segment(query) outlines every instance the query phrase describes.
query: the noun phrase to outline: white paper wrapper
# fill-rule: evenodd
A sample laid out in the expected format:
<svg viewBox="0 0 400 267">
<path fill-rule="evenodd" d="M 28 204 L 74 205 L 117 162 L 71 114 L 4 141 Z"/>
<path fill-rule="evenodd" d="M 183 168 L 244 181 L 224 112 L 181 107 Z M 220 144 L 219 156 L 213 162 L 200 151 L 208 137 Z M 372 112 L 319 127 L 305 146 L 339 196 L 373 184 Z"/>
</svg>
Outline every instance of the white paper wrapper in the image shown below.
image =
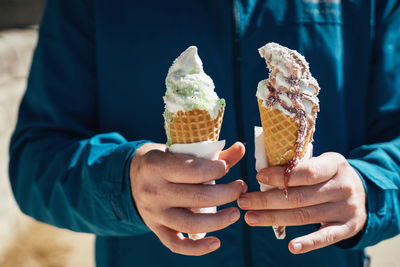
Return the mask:
<svg viewBox="0 0 400 267">
<path fill-rule="evenodd" d="M 185 144 L 174 144 L 167 148 L 168 151 L 172 153 L 177 153 L 190 155 L 206 159 L 214 160 L 218 159 L 220 153 L 225 145 L 225 139 L 220 141 L 208 141 L 195 143 Z M 191 211 L 195 213 L 216 213 L 217 209 L 216 207 L 208 207 L 206 208 L 191 208 Z M 206 233 L 198 233 L 196 234 L 188 234 L 189 238 L 195 240 L 200 239 L 205 237 Z M 211 181 L 205 184 L 215 184 L 215 181 Z"/>
<path fill-rule="evenodd" d="M 255 152 L 256 168 L 257 172 L 262 169 L 268 167 L 268 164 L 267 157 L 265 149 L 263 132 L 263 128 L 255 126 L 254 130 L 255 138 Z M 276 237 L 278 239 L 284 239 L 286 235 L 285 227 L 283 226 L 272 226 Z M 264 192 L 275 187 L 261 183 L 259 181 L 260 187 L 260 191 Z M 312 151 L 312 147 L 311 143 L 310 143 L 307 148 L 306 154 L 304 158 L 310 158 L 311 156 Z"/>
</svg>

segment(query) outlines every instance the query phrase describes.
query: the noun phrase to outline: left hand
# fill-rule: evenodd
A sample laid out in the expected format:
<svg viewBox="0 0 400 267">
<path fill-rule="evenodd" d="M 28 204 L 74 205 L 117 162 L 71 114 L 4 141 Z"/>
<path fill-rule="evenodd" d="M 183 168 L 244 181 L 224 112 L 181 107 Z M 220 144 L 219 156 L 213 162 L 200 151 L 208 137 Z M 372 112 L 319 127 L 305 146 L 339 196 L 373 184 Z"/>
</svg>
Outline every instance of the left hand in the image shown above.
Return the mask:
<svg viewBox="0 0 400 267">
<path fill-rule="evenodd" d="M 265 226 L 280 225 L 285 226 L 302 225 L 320 223 L 321 227 L 318 231 L 290 240 L 289 249 L 294 254 L 304 253 L 327 246 L 356 235 L 363 228 L 367 218 L 366 205 L 366 196 L 362 181 L 354 170 L 342 155 L 332 152 L 300 162 L 294 169 L 289 179 L 288 198 L 284 195 L 283 190 L 277 188 L 262 192 L 255 192 L 242 194 L 238 201 L 239 207 L 245 210 L 251 210 L 245 213 L 245 221 L 251 226 Z M 262 183 L 278 187 L 284 187 L 284 167 L 271 167 L 260 170 L 256 178 Z"/>
</svg>

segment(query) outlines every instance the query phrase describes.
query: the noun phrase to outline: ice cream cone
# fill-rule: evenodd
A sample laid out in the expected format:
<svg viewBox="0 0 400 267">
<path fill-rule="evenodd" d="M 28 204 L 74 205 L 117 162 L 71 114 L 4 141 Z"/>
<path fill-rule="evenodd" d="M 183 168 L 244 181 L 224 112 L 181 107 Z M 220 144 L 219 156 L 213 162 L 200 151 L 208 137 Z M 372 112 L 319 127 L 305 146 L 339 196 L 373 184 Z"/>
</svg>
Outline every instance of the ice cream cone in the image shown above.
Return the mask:
<svg viewBox="0 0 400 267">
<path fill-rule="evenodd" d="M 179 111 L 172 116 L 172 120 L 165 128 L 167 135 L 171 141 L 171 145 L 181 144 L 185 144 L 189 146 L 194 143 L 206 141 L 218 141 L 221 128 L 224 111 L 224 106 L 219 111 L 218 116 L 213 120 L 207 110 L 201 110 L 196 108 L 185 112 Z M 190 210 L 195 213 L 216 213 L 216 207 L 209 207 L 207 208 L 191 208 Z M 194 234 L 188 234 L 189 238 L 193 240 L 197 240 L 203 238 L 207 233 L 196 233 Z M 215 181 L 211 181 L 206 184 L 215 184 Z"/>
<path fill-rule="evenodd" d="M 287 164 L 288 162 L 292 160 L 295 154 L 297 136 L 299 131 L 299 127 L 298 123 L 295 119 L 279 110 L 265 107 L 262 99 L 258 99 L 258 103 L 263 130 L 265 149 L 267 154 L 267 158 L 269 166 L 279 166 Z M 313 131 L 310 131 L 303 146 L 300 151 L 299 159 L 302 159 L 306 153 L 308 145 L 312 140 Z"/>
<path fill-rule="evenodd" d="M 210 115 L 206 110 L 201 110 L 196 108 L 185 112 L 179 111 L 173 115 L 172 120 L 169 124 L 169 132 L 172 144 L 194 143 L 198 142 L 207 141 L 218 141 L 220 131 L 224 112 L 224 108 L 222 106 L 217 117 L 213 120 Z"/>
<path fill-rule="evenodd" d="M 172 65 L 169 69 L 166 79 L 166 92 L 164 98 L 165 108 L 164 115 L 164 125 L 167 137 L 167 151 L 174 153 L 182 153 L 205 159 L 213 160 L 217 159 L 219 154 L 226 142 L 218 141 L 224 112 L 225 100 L 219 97 L 214 90 L 215 88 L 213 81 L 204 71 L 202 62 L 197 53 L 197 47 L 190 45 L 179 57 L 175 59 Z M 216 207 L 189 208 L 194 213 L 216 213 L 217 209 Z M 207 233 L 188 233 L 189 238 L 195 240 L 203 238 Z M 216 181 L 210 181 L 206 184 L 214 184 Z"/>
<path fill-rule="evenodd" d="M 263 100 L 258 98 L 258 103 L 263 131 L 264 143 L 268 164 L 268 166 L 279 166 L 288 164 L 294 158 L 296 146 L 297 137 L 299 130 L 299 126 L 296 120 L 290 116 L 277 109 L 267 108 L 263 105 Z M 299 157 L 300 161 L 307 153 L 307 149 L 311 141 L 312 143 L 312 131 L 310 131 L 302 148 Z M 286 233 L 285 226 L 273 226 L 274 233 L 279 240 L 285 238 Z"/>
<path fill-rule="evenodd" d="M 309 70 L 309 65 L 303 56 L 295 50 L 291 50 L 276 43 L 269 43 L 258 50 L 261 57 L 265 59 L 267 65 L 270 71 L 268 79 L 259 82 L 256 95 L 257 95 L 263 131 L 264 143 L 267 161 L 269 166 L 285 166 L 284 177 L 284 193 L 287 198 L 288 194 L 288 187 L 291 174 L 296 165 L 307 155 L 311 155 L 312 146 L 310 145 L 315 127 L 315 123 L 316 115 L 319 109 L 319 102 L 317 96 L 320 89 L 318 84 L 315 78 L 313 78 Z M 273 226 L 275 234 L 278 239 L 283 239 L 285 236 L 285 226 Z M 270 190 L 271 186 L 260 184 L 260 190 Z"/>
</svg>

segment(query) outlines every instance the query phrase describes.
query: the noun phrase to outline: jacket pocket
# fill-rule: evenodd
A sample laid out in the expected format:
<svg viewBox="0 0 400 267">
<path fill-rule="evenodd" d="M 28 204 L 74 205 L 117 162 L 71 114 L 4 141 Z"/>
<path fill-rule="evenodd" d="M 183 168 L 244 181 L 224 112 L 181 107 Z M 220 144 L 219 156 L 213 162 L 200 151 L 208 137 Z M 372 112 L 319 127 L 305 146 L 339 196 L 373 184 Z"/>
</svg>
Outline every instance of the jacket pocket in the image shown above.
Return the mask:
<svg viewBox="0 0 400 267">
<path fill-rule="evenodd" d="M 298 23 L 309 23 L 332 24 L 342 24 L 342 13 L 341 0 L 283 0 L 279 1 L 266 1 L 264 7 L 264 14 L 268 14 L 268 16 L 272 16 L 277 24 Z"/>
</svg>

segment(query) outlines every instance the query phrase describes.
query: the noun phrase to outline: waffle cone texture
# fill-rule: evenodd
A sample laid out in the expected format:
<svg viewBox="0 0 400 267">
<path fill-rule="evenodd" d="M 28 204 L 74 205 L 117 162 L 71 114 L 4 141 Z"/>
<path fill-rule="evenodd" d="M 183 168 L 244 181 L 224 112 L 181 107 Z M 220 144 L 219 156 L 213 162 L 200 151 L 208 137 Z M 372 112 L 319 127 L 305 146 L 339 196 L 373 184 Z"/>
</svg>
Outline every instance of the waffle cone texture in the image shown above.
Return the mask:
<svg viewBox="0 0 400 267">
<path fill-rule="evenodd" d="M 205 141 L 218 141 L 221 128 L 224 111 L 223 106 L 219 111 L 218 116 L 213 120 L 207 110 L 201 110 L 196 108 L 192 110 L 184 112 L 180 111 L 173 115 L 173 119 L 169 124 L 169 131 L 170 137 L 172 144 L 180 144 L 193 143 Z"/>
<path fill-rule="evenodd" d="M 269 166 L 278 166 L 287 164 L 288 162 L 292 160 L 295 154 L 295 144 L 298 136 L 299 126 L 295 119 L 277 109 L 266 108 L 263 104 L 263 100 L 258 98 L 258 103 L 263 131 L 265 148 Z M 305 156 L 308 144 L 312 141 L 313 132 L 309 131 L 299 157 L 300 160 Z"/>
</svg>

